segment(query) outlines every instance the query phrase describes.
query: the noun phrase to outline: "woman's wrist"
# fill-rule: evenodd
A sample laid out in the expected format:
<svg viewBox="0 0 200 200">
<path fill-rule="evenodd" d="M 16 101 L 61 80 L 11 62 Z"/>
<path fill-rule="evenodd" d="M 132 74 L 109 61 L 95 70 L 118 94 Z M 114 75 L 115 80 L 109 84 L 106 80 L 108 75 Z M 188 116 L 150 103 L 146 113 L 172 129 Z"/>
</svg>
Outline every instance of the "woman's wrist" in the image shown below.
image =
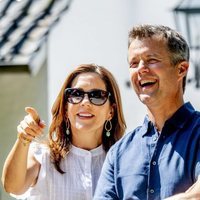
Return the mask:
<svg viewBox="0 0 200 200">
<path fill-rule="evenodd" d="M 17 138 L 18 138 L 20 142 L 23 142 L 21 143 L 25 146 L 29 145 L 32 141 L 30 138 L 27 138 L 27 135 L 23 133 L 18 133 Z"/>
</svg>

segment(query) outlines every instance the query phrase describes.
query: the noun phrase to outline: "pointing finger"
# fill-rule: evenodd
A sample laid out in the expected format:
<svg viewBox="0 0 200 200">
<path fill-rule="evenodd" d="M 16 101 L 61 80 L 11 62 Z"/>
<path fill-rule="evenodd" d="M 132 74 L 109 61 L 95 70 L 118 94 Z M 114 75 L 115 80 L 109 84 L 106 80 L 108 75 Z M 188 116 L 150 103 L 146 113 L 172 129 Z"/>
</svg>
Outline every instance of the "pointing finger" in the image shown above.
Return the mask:
<svg viewBox="0 0 200 200">
<path fill-rule="evenodd" d="M 38 112 L 36 111 L 37 110 L 32 107 L 25 107 L 25 111 L 32 117 L 34 121 L 38 124 L 40 123 L 40 118 Z"/>
</svg>

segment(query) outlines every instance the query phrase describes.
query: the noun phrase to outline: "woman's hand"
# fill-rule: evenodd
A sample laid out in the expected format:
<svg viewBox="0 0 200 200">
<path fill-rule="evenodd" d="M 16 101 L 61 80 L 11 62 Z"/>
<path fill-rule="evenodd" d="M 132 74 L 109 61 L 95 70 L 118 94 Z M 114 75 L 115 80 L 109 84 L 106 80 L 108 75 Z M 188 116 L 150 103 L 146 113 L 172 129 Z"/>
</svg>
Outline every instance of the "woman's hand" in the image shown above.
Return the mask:
<svg viewBox="0 0 200 200">
<path fill-rule="evenodd" d="M 18 133 L 18 139 L 15 143 L 10 152 L 4 164 L 2 176 L 2 182 L 5 189 L 8 193 L 19 194 L 23 194 L 28 188 L 36 183 L 40 168 L 40 163 L 35 159 L 32 151 L 29 151 L 29 143 L 34 139 L 38 137 L 42 134 L 45 127 L 45 123 L 41 121 L 39 116 L 37 112 L 34 108 L 30 107 L 26 107 L 25 110 L 27 114 L 17 127 Z"/>
<path fill-rule="evenodd" d="M 27 114 L 17 127 L 18 135 L 19 140 L 23 142 L 24 146 L 25 146 L 31 142 L 31 141 L 40 136 L 41 136 L 46 125 L 45 125 L 44 121 L 41 121 L 38 113 L 34 108 L 30 107 L 26 107 L 25 110 L 27 113 Z"/>
</svg>

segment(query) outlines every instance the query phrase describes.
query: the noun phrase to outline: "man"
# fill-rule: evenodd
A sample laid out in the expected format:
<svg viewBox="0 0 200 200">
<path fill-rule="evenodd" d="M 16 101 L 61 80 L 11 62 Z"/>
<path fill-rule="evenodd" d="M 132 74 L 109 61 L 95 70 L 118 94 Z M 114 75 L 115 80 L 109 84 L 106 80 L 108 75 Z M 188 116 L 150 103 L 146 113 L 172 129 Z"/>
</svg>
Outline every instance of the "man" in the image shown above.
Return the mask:
<svg viewBox="0 0 200 200">
<path fill-rule="evenodd" d="M 123 200 L 127 199 L 142 200 L 158 200 L 162 199 L 173 200 L 200 199 L 200 180 L 197 179 L 200 174 L 200 113 L 195 110 L 189 102 L 185 103 L 183 96 L 189 64 L 189 49 L 187 44 L 181 35 L 168 27 L 156 25 L 141 25 L 133 28 L 129 34 L 128 59 L 130 67 L 131 82 L 136 93 L 141 102 L 147 106 L 147 113 L 143 125 L 126 135 L 110 149 L 103 167 L 95 195 L 94 200 L 103 199 L 118 199 Z"/>
</svg>

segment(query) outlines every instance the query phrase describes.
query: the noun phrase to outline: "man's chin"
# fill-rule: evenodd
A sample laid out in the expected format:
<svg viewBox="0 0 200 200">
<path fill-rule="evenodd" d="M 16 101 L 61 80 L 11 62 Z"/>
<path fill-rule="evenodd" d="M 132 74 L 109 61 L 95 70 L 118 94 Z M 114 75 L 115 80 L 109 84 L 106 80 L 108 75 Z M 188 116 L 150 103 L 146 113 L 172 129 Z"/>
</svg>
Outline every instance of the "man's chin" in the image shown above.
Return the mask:
<svg viewBox="0 0 200 200">
<path fill-rule="evenodd" d="M 140 101 L 144 104 L 146 105 L 150 103 L 152 100 L 151 96 L 147 94 L 140 94 L 139 97 Z"/>
</svg>

